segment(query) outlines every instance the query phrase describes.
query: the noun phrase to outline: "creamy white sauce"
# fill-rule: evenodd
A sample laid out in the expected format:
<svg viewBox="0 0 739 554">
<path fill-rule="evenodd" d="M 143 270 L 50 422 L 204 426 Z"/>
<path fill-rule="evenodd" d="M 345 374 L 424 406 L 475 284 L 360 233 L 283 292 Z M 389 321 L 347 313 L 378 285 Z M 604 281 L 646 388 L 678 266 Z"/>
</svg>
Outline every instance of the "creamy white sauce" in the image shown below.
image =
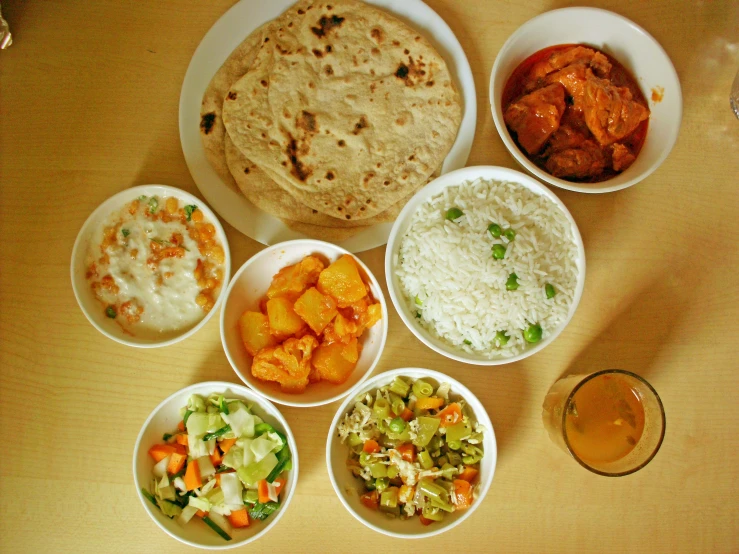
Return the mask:
<svg viewBox="0 0 739 554">
<path fill-rule="evenodd" d="M 98 280 L 107 274 L 111 275 L 119 289 L 118 295 L 99 288 L 97 292 L 98 298 L 105 304 L 121 304 L 130 301 L 144 308 L 139 320 L 131 325 L 120 313 L 116 319 L 125 328 L 137 336 L 146 337 L 159 337 L 192 327 L 205 316 L 205 312 L 196 302 L 200 289 L 194 274 L 198 259 L 202 258 L 197 243 L 190 238 L 186 228 L 179 220 L 167 222 L 148 219 L 140 210 L 134 215 L 129 214 L 125 207 L 120 212 L 112 213 L 96 231 L 88 253 L 88 264 L 99 260 L 103 253 L 101 247 L 106 229 L 121 224 L 116 235 L 117 242 L 105 250 L 109 257 L 109 265 L 98 265 Z M 146 260 L 152 256 L 150 245 L 152 240 L 159 242 L 163 248 L 172 245 L 169 241 L 173 233 L 179 233 L 183 238 L 182 244 L 186 249 L 183 257 L 164 258 L 157 264 L 148 264 Z M 127 237 L 122 233 L 123 228 L 128 231 Z"/>
</svg>

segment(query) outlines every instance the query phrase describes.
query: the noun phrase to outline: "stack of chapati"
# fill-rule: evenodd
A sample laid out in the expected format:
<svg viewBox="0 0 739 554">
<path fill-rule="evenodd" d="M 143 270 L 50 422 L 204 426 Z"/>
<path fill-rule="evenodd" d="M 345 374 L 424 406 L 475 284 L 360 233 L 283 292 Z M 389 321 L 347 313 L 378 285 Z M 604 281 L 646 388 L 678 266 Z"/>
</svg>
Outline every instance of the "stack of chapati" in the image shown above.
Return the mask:
<svg viewBox="0 0 739 554">
<path fill-rule="evenodd" d="M 224 181 L 238 188 L 256 207 L 277 217 L 296 230 L 324 240 L 342 240 L 374 224 L 393 221 L 408 199 L 437 173 L 454 142 L 461 120 L 461 102 L 446 63 L 425 38 L 402 22 L 380 10 L 356 0 L 300 1 L 275 20 L 254 31 L 229 57 L 213 78 L 203 98 L 200 128 L 207 157 Z"/>
</svg>

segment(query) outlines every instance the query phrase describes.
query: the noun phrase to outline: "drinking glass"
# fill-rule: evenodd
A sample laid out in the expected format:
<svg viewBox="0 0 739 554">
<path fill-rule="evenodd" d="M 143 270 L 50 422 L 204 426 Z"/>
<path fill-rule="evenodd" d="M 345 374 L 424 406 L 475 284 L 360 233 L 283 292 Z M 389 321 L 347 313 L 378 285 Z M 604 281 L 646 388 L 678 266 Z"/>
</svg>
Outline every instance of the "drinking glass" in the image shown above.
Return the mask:
<svg viewBox="0 0 739 554">
<path fill-rule="evenodd" d="M 569 375 L 558 380 L 550 389 L 544 400 L 542 416 L 544 425 L 552 441 L 576 460 L 580 465 L 597 474 L 607 476 L 624 476 L 635 472 L 647 465 L 655 456 L 663 441 L 666 423 L 664 410 L 660 397 L 652 386 L 641 377 L 628 371 L 617 369 L 608 369 L 585 374 Z M 636 396 L 644 411 L 644 425 L 642 433 L 629 453 L 619 459 L 603 461 L 587 460 L 577 454 L 571 443 L 571 435 L 578 431 L 568 430 L 567 421 L 568 414 L 578 416 L 574 400 L 576 393 L 587 383 L 594 379 L 602 379 L 608 375 L 620 377 Z M 608 409 L 604 402 L 624 402 L 614 397 L 603 400 L 603 411 Z M 623 422 L 614 421 L 619 425 Z"/>
</svg>

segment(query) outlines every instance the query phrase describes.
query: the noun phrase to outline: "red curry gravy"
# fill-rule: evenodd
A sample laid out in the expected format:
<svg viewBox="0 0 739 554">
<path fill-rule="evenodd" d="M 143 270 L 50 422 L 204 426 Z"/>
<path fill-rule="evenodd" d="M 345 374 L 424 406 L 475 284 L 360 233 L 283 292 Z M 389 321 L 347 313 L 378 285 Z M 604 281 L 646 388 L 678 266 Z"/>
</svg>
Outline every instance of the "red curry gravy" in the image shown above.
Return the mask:
<svg viewBox="0 0 739 554">
<path fill-rule="evenodd" d="M 590 46 L 570 44 L 549 47 L 536 52 L 521 63 L 514 71 L 507 81 L 502 94 L 502 105 L 507 127 L 520 150 L 536 165 L 551 174 L 569 181 L 592 183 L 608 180 L 627 168 L 638 155 L 645 141 L 649 122 L 649 113 L 647 100 L 630 72 L 614 58 L 606 53 Z M 602 144 L 591 131 L 582 109 L 578 109 L 568 87 L 565 96 L 564 111 L 557 125 L 557 129 L 566 127 L 581 135 L 590 151 L 589 155 L 599 161 L 592 165 L 589 171 L 582 169 L 579 175 L 567 175 L 557 174 L 558 167 L 550 161 L 550 157 L 563 154 L 552 151 L 552 134 L 538 151 L 531 153 L 522 145 L 515 127 L 510 123 L 507 111 L 513 104 L 520 103 L 526 96 L 547 86 L 549 76 L 555 74 L 555 69 L 542 80 L 541 73 L 535 74 L 537 64 L 545 63 L 555 55 L 577 47 L 582 47 L 604 56 L 610 64 L 610 69 L 606 75 L 592 76 L 594 81 L 601 83 L 613 93 L 615 87 L 624 87 L 629 93 L 621 92 L 621 96 L 646 108 L 646 118 L 625 136 L 619 138 L 610 143 Z M 614 149 L 619 148 L 623 154 L 623 149 L 620 144 L 629 150 L 627 163 L 614 163 Z M 564 155 L 576 160 L 581 154 L 571 148 Z M 533 113 L 529 121 L 540 121 L 541 113 Z M 640 116 L 644 118 L 644 110 L 637 106 Z M 567 64 L 564 69 L 573 66 Z"/>
</svg>

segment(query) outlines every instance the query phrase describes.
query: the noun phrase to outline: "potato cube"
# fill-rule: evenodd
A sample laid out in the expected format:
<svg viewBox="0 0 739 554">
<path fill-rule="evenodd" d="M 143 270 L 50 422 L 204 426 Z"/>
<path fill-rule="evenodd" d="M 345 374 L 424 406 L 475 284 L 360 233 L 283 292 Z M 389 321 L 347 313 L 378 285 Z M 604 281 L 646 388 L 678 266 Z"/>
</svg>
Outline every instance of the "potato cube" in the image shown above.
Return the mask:
<svg viewBox="0 0 739 554">
<path fill-rule="evenodd" d="M 279 338 L 285 338 L 296 334 L 304 328 L 305 324 L 301 318 L 295 313 L 293 302 L 284 297 L 270 299 L 267 303 L 267 312 L 270 330 L 272 334 Z"/>
<path fill-rule="evenodd" d="M 249 355 L 254 356 L 263 348 L 275 345 L 277 341 L 270 333 L 270 328 L 267 316 L 258 312 L 245 311 L 240 318 L 238 323 L 239 329 L 243 343 Z"/>
<path fill-rule="evenodd" d="M 321 378 L 335 384 L 342 384 L 348 379 L 357 364 L 349 360 L 351 356 L 351 352 L 344 353 L 345 345 L 341 343 L 335 342 L 329 344 L 323 343 L 313 352 L 312 363 Z"/>
<path fill-rule="evenodd" d="M 367 311 L 362 314 L 359 321 L 363 328 L 369 328 L 376 324 L 380 320 L 382 316 L 382 308 L 380 303 L 376 303 L 371 305 L 367 308 Z"/>
<path fill-rule="evenodd" d="M 296 264 L 283 268 L 273 277 L 272 282 L 267 292 L 268 298 L 286 297 L 293 300 L 297 299 L 306 289 L 316 284 L 318 280 L 320 272 L 324 269 L 325 265 L 320 259 L 314 256 L 308 256 Z"/>
<path fill-rule="evenodd" d="M 331 297 L 320 293 L 315 287 L 311 287 L 295 302 L 294 309 L 297 314 L 305 321 L 316 334 L 322 333 L 324 329 L 337 314 L 336 301 Z"/>
<path fill-rule="evenodd" d="M 341 352 L 342 357 L 351 363 L 356 364 L 358 361 L 361 352 L 362 346 L 358 341 L 357 338 L 352 338 L 347 344 L 343 345 Z"/>
<path fill-rule="evenodd" d="M 324 332 L 324 342 L 340 342 L 346 344 L 350 342 L 354 338 L 358 336 L 359 326 L 355 321 L 346 318 L 340 313 L 338 313 L 331 324 L 327 326 Z"/>
<path fill-rule="evenodd" d="M 360 275 L 358 267 L 353 257 L 349 255 L 343 255 L 320 273 L 317 287 L 320 292 L 330 295 L 337 300 L 339 307 L 345 307 L 363 298 L 367 295 L 367 289 Z"/>
</svg>

